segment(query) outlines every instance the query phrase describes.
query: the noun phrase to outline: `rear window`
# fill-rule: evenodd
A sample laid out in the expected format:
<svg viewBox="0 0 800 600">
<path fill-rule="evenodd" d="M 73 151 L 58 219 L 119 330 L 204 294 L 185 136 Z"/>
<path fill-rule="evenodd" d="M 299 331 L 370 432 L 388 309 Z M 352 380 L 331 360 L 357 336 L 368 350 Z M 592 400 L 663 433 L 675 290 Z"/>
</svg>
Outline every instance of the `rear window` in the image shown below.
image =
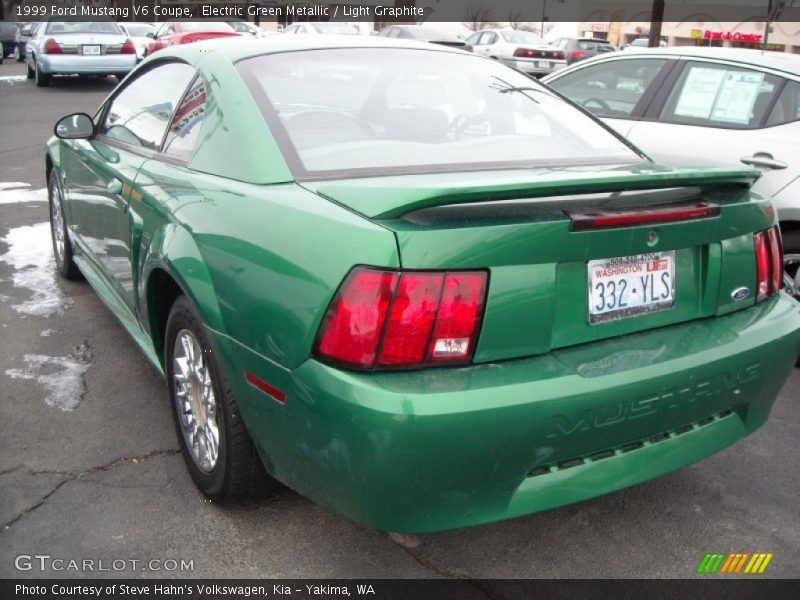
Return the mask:
<svg viewBox="0 0 800 600">
<path fill-rule="evenodd" d="M 122 34 L 116 23 L 109 21 L 68 21 L 64 22 L 52 21 L 47 24 L 45 34 Z"/>
<path fill-rule="evenodd" d="M 589 40 L 579 40 L 577 43 L 577 48 L 583 50 L 596 51 L 605 52 L 614 50 L 614 47 L 610 44 L 606 42 Z"/>
<path fill-rule="evenodd" d="M 544 39 L 535 34 L 526 32 L 514 31 L 516 32 L 501 32 L 501 36 L 506 42 L 514 44 L 524 44 L 547 45 Z"/>
<path fill-rule="evenodd" d="M 537 82 L 497 62 L 467 54 L 405 49 L 334 49 L 266 55 L 240 62 L 239 67 L 296 176 L 310 176 L 355 171 L 359 173 L 423 172 L 473 169 L 634 162 L 642 159 L 611 132 Z"/>
<path fill-rule="evenodd" d="M 339 34 L 356 35 L 360 32 L 357 28 L 351 25 L 340 23 L 317 23 L 312 25 L 317 32 L 323 34 Z"/>
</svg>

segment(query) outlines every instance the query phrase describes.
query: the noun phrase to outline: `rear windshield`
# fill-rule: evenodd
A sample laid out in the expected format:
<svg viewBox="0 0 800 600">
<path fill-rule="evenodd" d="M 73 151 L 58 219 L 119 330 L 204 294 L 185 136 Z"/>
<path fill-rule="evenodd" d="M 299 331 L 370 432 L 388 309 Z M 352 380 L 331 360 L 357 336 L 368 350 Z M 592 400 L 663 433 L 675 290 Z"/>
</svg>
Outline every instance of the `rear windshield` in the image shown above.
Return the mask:
<svg viewBox="0 0 800 600">
<path fill-rule="evenodd" d="M 446 32 L 434 29 L 418 27 L 420 28 L 406 28 L 406 30 L 413 38 L 422 40 L 433 39 L 440 41 L 459 41 L 457 37 Z"/>
<path fill-rule="evenodd" d="M 577 47 L 582 50 L 601 51 L 601 52 L 612 51 L 615 49 L 611 44 L 603 41 L 585 40 L 577 40 Z"/>
<path fill-rule="evenodd" d="M 514 32 L 501 32 L 501 35 L 507 43 L 542 45 L 547 45 L 544 39 L 535 34 L 527 32 L 516 31 Z"/>
<path fill-rule="evenodd" d="M 498 62 L 468 54 L 411 49 L 349 48 L 270 54 L 239 62 L 238 66 L 296 176 L 323 176 L 348 172 L 375 174 L 544 166 L 634 162 L 642 158 L 606 128 L 535 81 Z"/>
<path fill-rule="evenodd" d="M 45 34 L 122 34 L 116 23 L 109 21 L 68 21 L 62 22 L 52 21 L 47 24 Z"/>
</svg>

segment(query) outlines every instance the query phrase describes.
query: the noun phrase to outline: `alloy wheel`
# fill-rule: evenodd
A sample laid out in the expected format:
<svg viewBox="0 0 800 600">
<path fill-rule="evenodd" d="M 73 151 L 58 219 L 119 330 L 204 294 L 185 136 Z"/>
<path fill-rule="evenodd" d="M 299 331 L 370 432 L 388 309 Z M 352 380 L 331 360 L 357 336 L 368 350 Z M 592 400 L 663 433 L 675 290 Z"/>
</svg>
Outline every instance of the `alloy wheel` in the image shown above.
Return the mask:
<svg viewBox="0 0 800 600">
<path fill-rule="evenodd" d="M 59 266 L 63 266 L 66 250 L 66 234 L 62 209 L 62 200 L 60 190 L 55 177 L 52 175 L 50 184 L 51 204 L 51 217 L 54 246 L 56 260 Z"/>
<path fill-rule="evenodd" d="M 202 348 L 195 335 L 189 329 L 181 329 L 175 337 L 173 349 L 173 377 L 174 395 L 180 427 L 194 464 L 203 472 L 209 473 L 215 468 L 219 455 L 219 446 L 220 434 L 217 419 L 217 404 L 213 388 L 210 369 L 204 357 Z"/>
<path fill-rule="evenodd" d="M 800 254 L 786 254 L 784 257 L 784 287 L 788 293 L 800 301 Z"/>
</svg>

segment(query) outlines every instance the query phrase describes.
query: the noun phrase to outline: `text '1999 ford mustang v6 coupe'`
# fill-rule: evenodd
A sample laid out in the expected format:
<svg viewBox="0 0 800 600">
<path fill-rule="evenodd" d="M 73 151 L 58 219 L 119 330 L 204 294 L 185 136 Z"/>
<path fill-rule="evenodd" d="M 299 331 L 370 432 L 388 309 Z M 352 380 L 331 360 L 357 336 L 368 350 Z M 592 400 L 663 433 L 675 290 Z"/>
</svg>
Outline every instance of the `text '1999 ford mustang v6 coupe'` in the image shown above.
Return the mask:
<svg viewBox="0 0 800 600">
<path fill-rule="evenodd" d="M 669 472 L 719 451 L 763 425 L 800 352 L 800 305 L 781 290 L 781 242 L 770 200 L 750 193 L 756 170 L 660 167 L 589 115 L 537 82 L 496 61 L 440 46 L 376 38 L 287 36 L 268 40 L 222 40 L 166 49 L 140 63 L 92 117 L 81 113 L 59 120 L 46 154 L 54 248 L 59 270 L 66 278 L 84 275 L 166 379 L 187 469 L 203 493 L 218 502 L 283 484 L 372 528 L 402 532 L 434 531 L 524 515 L 611 492 Z"/>
</svg>

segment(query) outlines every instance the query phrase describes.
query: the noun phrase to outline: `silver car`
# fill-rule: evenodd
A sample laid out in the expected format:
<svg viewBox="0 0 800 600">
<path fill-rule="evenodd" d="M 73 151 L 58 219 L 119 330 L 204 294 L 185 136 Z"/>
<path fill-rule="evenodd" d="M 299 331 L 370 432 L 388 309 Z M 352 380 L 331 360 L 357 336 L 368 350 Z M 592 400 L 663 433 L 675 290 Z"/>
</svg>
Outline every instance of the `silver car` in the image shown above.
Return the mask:
<svg viewBox="0 0 800 600">
<path fill-rule="evenodd" d="M 35 34 L 26 44 L 27 77 L 35 80 L 38 87 L 49 86 L 52 76 L 69 74 L 103 76 L 114 75 L 122 79 L 137 63 L 136 49 L 133 41 L 126 36 L 115 22 L 109 20 L 89 22 L 51 20 L 39 27 Z"/>
<path fill-rule="evenodd" d="M 136 51 L 137 60 L 142 60 L 146 54 L 146 50 L 151 42 L 153 36 L 148 34 L 155 34 L 156 28 L 154 25 L 147 23 L 132 22 L 130 23 L 119 23 L 120 29 L 133 41 Z"/>
<path fill-rule="evenodd" d="M 502 28 L 478 31 L 467 38 L 466 43 L 472 52 L 496 59 L 524 73 L 536 76 L 542 76 L 563 68 L 567 65 L 565 54 L 563 50 L 548 43 L 538 35 L 533 33 L 519 30 Z"/>
</svg>

